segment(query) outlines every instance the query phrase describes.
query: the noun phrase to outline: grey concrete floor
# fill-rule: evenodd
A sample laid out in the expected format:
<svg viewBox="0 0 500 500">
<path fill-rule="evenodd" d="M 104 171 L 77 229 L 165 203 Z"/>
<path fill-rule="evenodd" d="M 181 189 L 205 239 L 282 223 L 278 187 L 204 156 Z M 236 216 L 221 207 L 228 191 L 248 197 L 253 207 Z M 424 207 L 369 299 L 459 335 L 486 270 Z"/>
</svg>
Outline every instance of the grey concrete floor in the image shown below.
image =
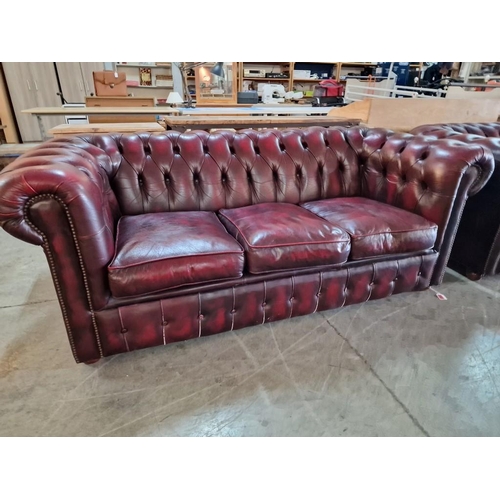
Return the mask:
<svg viewBox="0 0 500 500">
<path fill-rule="evenodd" d="M 442 436 L 500 436 L 500 277 L 471 282 L 450 271 L 439 290 L 449 298 L 440 302 L 431 291 L 400 295 L 342 309 L 107 358 L 92 366 L 78 365 L 73 361 L 46 261 L 41 248 L 26 244 L 0 231 L 0 436 Z"/>
</svg>

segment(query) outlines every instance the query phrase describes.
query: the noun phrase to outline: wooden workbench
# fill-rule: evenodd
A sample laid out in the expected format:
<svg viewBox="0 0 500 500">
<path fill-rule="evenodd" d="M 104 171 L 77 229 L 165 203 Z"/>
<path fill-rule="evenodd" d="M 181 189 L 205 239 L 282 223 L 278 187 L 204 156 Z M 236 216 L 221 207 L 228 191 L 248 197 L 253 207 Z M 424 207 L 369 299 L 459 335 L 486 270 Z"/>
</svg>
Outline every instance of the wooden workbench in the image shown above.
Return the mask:
<svg viewBox="0 0 500 500">
<path fill-rule="evenodd" d="M 37 118 L 42 138 L 47 138 L 46 131 L 42 121 L 41 116 L 78 116 L 101 115 L 151 115 L 159 117 L 163 115 L 174 114 L 180 114 L 179 108 L 165 107 L 94 107 L 64 107 L 41 107 L 22 110 L 23 113 L 31 114 Z"/>
<path fill-rule="evenodd" d="M 357 124 L 361 121 L 357 119 L 341 118 L 325 116 L 174 116 L 170 117 L 165 117 L 163 121 L 167 130 L 174 130 L 183 132 L 189 129 L 194 130 L 207 130 L 221 128 L 241 129 L 252 128 L 288 128 L 318 126 L 328 127 L 333 126 L 352 126 Z"/>
<path fill-rule="evenodd" d="M 272 105 L 261 104 L 248 107 L 178 108 L 158 106 L 152 107 L 148 106 L 136 107 L 42 107 L 23 110 L 22 112 L 30 114 L 37 118 L 42 137 L 47 135 L 40 116 L 64 116 L 125 115 L 151 115 L 160 117 L 164 115 L 203 116 L 217 117 L 240 116 L 258 116 L 265 117 L 269 115 L 279 115 L 283 119 L 284 115 L 297 116 L 314 116 L 327 115 L 332 107 L 318 107 L 299 105 Z M 217 125 L 222 127 L 222 122 Z"/>
</svg>

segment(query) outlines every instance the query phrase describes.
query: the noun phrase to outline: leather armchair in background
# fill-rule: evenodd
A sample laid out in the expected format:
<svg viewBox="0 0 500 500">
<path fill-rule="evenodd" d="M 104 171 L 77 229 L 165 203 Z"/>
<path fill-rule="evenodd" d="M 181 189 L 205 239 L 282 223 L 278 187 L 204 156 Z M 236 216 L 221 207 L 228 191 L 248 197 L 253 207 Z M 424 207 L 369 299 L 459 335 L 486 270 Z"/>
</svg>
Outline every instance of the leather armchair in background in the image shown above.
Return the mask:
<svg viewBox="0 0 500 500">
<path fill-rule="evenodd" d="M 450 257 L 449 266 L 473 280 L 479 279 L 484 275 L 494 275 L 500 273 L 500 121 L 491 123 L 467 123 L 426 125 L 415 128 L 410 134 L 439 138 L 448 138 L 484 147 L 493 153 L 495 160 L 495 169 L 491 178 L 478 195 L 470 198 L 466 203 L 456 235 L 455 242 Z"/>
</svg>

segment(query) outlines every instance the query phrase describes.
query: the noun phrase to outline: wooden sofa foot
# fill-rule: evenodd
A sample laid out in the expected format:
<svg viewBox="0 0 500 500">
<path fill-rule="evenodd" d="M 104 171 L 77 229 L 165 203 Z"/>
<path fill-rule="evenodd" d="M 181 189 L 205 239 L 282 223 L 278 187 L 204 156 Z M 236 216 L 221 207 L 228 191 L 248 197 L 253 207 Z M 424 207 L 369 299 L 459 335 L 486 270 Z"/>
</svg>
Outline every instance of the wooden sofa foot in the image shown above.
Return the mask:
<svg viewBox="0 0 500 500">
<path fill-rule="evenodd" d="M 477 281 L 481 279 L 482 278 L 482 274 L 467 270 L 466 272 L 466 276 L 469 280 L 473 281 Z"/>
<path fill-rule="evenodd" d="M 84 361 L 84 364 L 89 365 L 91 365 L 96 363 L 101 359 L 99 358 L 95 359 L 89 360 L 88 361 Z"/>
</svg>

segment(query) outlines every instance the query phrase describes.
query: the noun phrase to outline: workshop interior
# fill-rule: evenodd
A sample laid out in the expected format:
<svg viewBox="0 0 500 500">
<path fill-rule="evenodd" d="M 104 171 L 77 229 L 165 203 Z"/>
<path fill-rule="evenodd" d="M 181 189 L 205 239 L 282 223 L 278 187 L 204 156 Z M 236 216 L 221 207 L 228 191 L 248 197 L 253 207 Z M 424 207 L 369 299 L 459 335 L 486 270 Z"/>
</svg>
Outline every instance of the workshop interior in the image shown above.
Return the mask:
<svg viewBox="0 0 500 500">
<path fill-rule="evenodd" d="M 500 436 L 500 232 L 500 62 L 126 62 L 0 62 L 0 353 L 0 434 L 4 436 L 311 436 Z"/>
</svg>

